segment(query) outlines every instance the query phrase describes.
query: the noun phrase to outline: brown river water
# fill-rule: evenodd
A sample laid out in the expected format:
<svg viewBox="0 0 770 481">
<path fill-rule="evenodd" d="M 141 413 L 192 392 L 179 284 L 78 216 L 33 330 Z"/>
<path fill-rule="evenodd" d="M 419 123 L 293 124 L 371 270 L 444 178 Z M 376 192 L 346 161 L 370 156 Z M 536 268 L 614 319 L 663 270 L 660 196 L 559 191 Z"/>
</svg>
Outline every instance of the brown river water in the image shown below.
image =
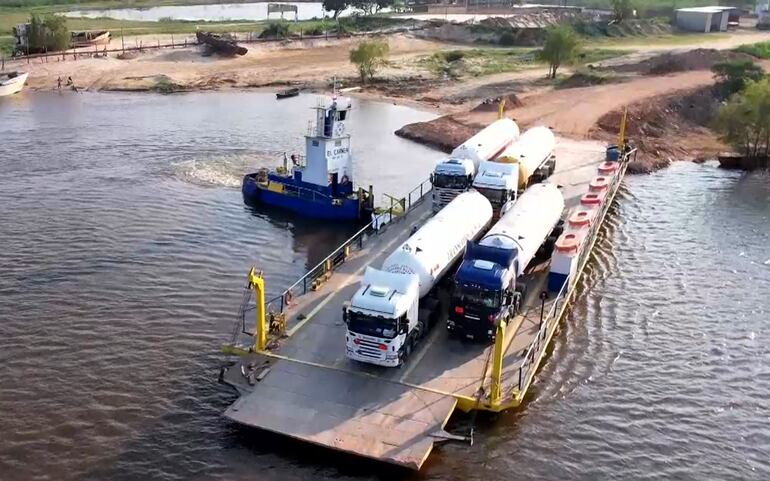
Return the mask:
<svg viewBox="0 0 770 481">
<path fill-rule="evenodd" d="M 560 479 L 770 479 L 770 175 L 725 172 L 712 165 L 677 164 L 653 175 L 627 178 L 579 293 L 526 404 L 514 413 L 476 418 L 475 444 L 447 444 L 437 449 L 422 473 L 415 475 L 233 425 L 220 416 L 235 395 L 215 381 L 223 357 L 217 349 L 230 335 L 248 266 L 256 264 L 265 270 L 269 292 L 279 292 L 351 231 L 243 205 L 239 189 L 240 175 L 253 166 L 270 165 L 285 151 L 300 149 L 314 97 L 304 96 L 277 104 L 270 93 L 225 92 L 166 96 L 110 94 L 27 94 L 0 101 L 0 480 L 221 480 L 396 479 L 465 480 Z M 440 154 L 391 135 L 404 123 L 433 118 L 431 114 L 386 104 L 356 101 L 351 126 L 358 181 L 400 195 L 425 178 Z M 456 433 L 466 431 L 471 419 L 461 416 L 449 425 Z"/>
</svg>

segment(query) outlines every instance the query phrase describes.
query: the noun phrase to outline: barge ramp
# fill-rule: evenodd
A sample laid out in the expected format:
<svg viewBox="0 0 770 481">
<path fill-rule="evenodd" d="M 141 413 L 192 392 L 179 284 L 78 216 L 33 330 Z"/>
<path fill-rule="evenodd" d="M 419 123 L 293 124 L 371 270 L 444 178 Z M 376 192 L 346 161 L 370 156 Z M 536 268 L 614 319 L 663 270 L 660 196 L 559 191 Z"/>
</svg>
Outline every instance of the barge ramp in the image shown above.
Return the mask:
<svg viewBox="0 0 770 481">
<path fill-rule="evenodd" d="M 528 293 L 521 314 L 499 328 L 496 343 L 489 345 L 450 339 L 442 320 L 432 329 L 400 370 L 353 362 L 345 356 L 345 325 L 342 320 L 342 305 L 353 297 L 367 264 L 378 266 L 401 243 L 408 239 L 413 229 L 430 218 L 429 184 L 421 186 L 401 202 L 401 213 L 390 210 L 391 223 L 375 232 L 370 224 L 280 296 L 267 302 L 267 309 L 250 308 L 244 303 L 241 318 L 225 351 L 240 356 L 220 373 L 220 380 L 236 389 L 240 397 L 225 412 L 226 417 L 237 423 L 285 435 L 302 441 L 419 471 L 437 442 L 462 439 L 443 430 L 455 408 L 466 412 L 481 410 L 497 412 L 520 405 L 572 296 L 626 168 L 625 160 L 618 174 L 619 178 L 609 194 L 578 263 L 578 274 L 558 292 L 547 293 L 548 261 L 533 267 L 524 275 Z M 549 181 L 561 185 L 568 209 L 577 205 L 604 158 L 605 146 L 595 142 L 579 142 L 559 139 L 556 149 L 557 169 Z M 249 323 L 266 312 L 277 335 L 263 338 L 264 328 L 251 333 Z M 256 297 L 263 295 L 264 287 L 252 269 L 250 287 L 256 286 Z M 240 346 L 236 340 L 243 334 L 256 337 L 256 344 Z"/>
</svg>

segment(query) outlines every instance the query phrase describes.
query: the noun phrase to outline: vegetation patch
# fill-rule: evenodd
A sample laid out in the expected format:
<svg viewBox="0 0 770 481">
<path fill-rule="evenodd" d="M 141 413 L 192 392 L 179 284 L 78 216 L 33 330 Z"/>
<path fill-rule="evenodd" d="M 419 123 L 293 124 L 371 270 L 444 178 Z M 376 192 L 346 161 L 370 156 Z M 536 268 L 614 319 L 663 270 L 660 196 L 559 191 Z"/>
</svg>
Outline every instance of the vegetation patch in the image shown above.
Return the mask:
<svg viewBox="0 0 770 481">
<path fill-rule="evenodd" d="M 429 56 L 422 57 L 418 62 L 435 74 L 448 76 L 452 78 L 458 78 L 464 76 L 480 76 L 519 70 L 537 64 L 535 53 L 532 49 L 522 48 L 476 48 L 478 49 L 450 50 L 437 52 Z"/>
<path fill-rule="evenodd" d="M 580 68 L 573 74 L 558 80 L 556 84 L 556 88 L 573 88 L 621 82 L 624 78 L 610 73 L 597 71 L 592 69 Z"/>
<path fill-rule="evenodd" d="M 742 45 L 736 48 L 734 51 L 747 54 L 757 58 L 766 59 L 770 59 L 770 42 L 758 42 L 758 43 Z"/>
<path fill-rule="evenodd" d="M 289 24 L 284 22 L 271 22 L 263 29 L 258 38 L 284 38 L 288 37 L 290 33 Z"/>
</svg>

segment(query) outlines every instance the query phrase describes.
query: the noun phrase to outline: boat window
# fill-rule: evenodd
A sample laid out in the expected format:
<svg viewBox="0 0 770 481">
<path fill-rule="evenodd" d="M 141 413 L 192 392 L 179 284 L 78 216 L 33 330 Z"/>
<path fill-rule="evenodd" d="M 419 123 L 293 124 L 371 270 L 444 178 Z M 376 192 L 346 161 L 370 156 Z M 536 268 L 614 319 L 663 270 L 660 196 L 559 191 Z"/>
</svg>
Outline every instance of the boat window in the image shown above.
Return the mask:
<svg viewBox="0 0 770 481">
<path fill-rule="evenodd" d="M 313 140 L 312 143 L 313 146 L 318 146 L 319 144 L 317 140 Z"/>
<path fill-rule="evenodd" d="M 390 339 L 394 338 L 397 333 L 397 323 L 396 319 L 367 315 L 350 309 L 348 313 L 349 318 L 348 329 L 352 332 L 360 334 Z"/>
<path fill-rule="evenodd" d="M 468 186 L 468 180 L 467 176 L 463 175 L 435 174 L 433 177 L 433 185 L 437 187 L 444 188 L 464 188 Z"/>
<path fill-rule="evenodd" d="M 340 111 L 339 114 L 339 120 L 343 121 L 345 120 L 347 111 Z"/>
<path fill-rule="evenodd" d="M 342 145 L 342 141 L 340 140 L 336 140 L 335 142 L 335 146 L 340 146 Z"/>
</svg>

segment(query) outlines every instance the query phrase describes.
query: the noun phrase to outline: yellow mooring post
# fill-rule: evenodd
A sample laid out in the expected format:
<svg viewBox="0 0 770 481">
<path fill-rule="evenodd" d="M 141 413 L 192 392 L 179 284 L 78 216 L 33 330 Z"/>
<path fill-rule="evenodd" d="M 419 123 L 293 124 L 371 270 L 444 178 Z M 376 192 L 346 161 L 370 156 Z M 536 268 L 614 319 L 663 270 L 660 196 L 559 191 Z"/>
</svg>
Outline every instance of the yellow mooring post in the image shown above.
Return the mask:
<svg viewBox="0 0 770 481">
<path fill-rule="evenodd" d="M 497 328 L 494 347 L 492 372 L 491 377 L 490 404 L 493 408 L 499 406 L 501 402 L 501 381 L 504 349 L 503 349 L 505 333 L 505 322 L 500 322 Z"/>
<path fill-rule="evenodd" d="M 625 136 L 627 117 L 627 108 L 625 108 L 623 114 L 621 122 L 619 135 L 618 142 L 618 147 L 621 151 L 622 155 L 625 145 Z"/>
<path fill-rule="evenodd" d="M 254 348 L 257 352 L 266 350 L 267 336 L 268 327 L 266 324 L 264 286 L 264 281 L 261 272 L 257 273 L 255 267 L 251 267 L 248 276 L 249 286 L 254 289 L 255 294 L 256 314 L 256 320 L 255 343 Z"/>
<path fill-rule="evenodd" d="M 506 101 L 506 99 L 504 98 L 500 101 L 499 106 L 498 115 L 498 119 L 503 119 L 504 117 L 504 113 Z"/>
</svg>

